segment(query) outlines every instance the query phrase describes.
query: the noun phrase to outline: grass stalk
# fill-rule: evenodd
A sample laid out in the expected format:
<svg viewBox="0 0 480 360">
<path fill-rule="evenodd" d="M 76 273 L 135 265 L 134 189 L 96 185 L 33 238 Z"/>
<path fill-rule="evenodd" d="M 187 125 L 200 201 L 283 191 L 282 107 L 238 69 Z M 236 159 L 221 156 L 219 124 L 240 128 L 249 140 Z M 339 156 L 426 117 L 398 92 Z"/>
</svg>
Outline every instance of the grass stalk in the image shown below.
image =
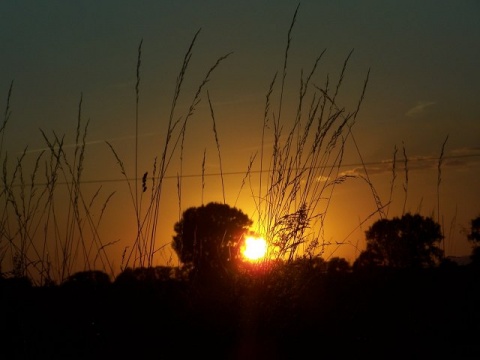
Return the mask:
<svg viewBox="0 0 480 360">
<path fill-rule="evenodd" d="M 404 142 L 402 142 L 404 161 L 404 169 L 405 177 L 403 187 L 405 196 L 404 197 L 404 201 L 403 206 L 402 215 L 404 215 L 406 211 L 406 206 L 408 194 L 409 170 L 408 172 L 408 159 Z"/>
<path fill-rule="evenodd" d="M 206 149 L 204 149 L 202 161 L 201 177 L 202 175 L 201 184 L 201 204 L 204 205 L 204 199 L 205 181 L 205 171 L 206 153 Z M 181 217 L 180 211 L 181 213 L 181 209 L 179 209 L 179 221 Z"/>
<path fill-rule="evenodd" d="M 137 221 L 137 228 L 139 225 L 139 217 L 138 188 L 138 183 L 137 179 L 138 175 L 138 138 L 139 116 L 139 104 L 140 96 L 139 98 L 140 84 L 140 78 L 141 56 L 143 40 L 142 38 L 138 47 L 137 63 L 136 70 L 135 101 L 135 190 L 135 206 L 137 217 L 136 215 Z"/>
<path fill-rule="evenodd" d="M 394 148 L 392 160 L 392 178 L 390 183 L 390 187 L 389 198 L 388 203 L 389 205 L 387 209 L 386 216 L 388 219 L 388 214 L 393 197 L 394 188 L 397 175 L 396 170 L 397 154 L 398 150 L 396 145 L 395 144 Z"/>
<path fill-rule="evenodd" d="M 444 152 L 446 144 L 448 140 L 449 136 L 447 135 L 443 143 L 442 144 L 440 155 L 438 160 L 437 169 L 437 221 L 438 223 L 443 225 L 440 221 L 440 188 L 442 177 L 441 178 L 442 172 L 442 166 L 444 158 Z M 445 254 L 445 237 L 442 242 L 443 246 L 443 250 Z M 442 229 L 444 228 L 442 225 Z"/>
<path fill-rule="evenodd" d="M 213 131 L 215 138 L 215 140 L 217 151 L 219 161 L 220 173 L 222 187 L 223 203 L 226 204 L 225 189 L 223 173 L 222 159 L 221 156 L 220 146 L 217 129 L 216 125 L 215 116 L 209 93 L 207 90 L 207 97 L 209 105 L 213 126 Z"/>
</svg>

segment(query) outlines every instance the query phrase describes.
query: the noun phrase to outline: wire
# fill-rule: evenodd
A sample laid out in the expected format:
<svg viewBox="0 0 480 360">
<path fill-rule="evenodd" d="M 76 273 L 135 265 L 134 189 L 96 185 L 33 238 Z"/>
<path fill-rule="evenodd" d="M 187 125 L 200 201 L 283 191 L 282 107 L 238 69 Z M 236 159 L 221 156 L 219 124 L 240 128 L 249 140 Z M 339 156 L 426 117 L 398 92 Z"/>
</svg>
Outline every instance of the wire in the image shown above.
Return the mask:
<svg viewBox="0 0 480 360">
<path fill-rule="evenodd" d="M 245 175 L 245 171 L 233 171 L 229 172 L 223 172 L 196 174 L 168 175 L 164 176 L 163 179 L 192 178 L 220 176 Z M 100 179 L 84 180 L 80 181 L 81 184 L 104 183 L 109 183 L 131 181 L 140 180 L 141 178 L 128 178 L 109 179 Z M 393 163 L 393 160 L 382 161 L 361 163 L 354 163 L 340 164 L 341 168 L 360 166 L 364 165 L 368 166 L 377 165 L 384 165 Z M 465 158 L 480 157 L 480 154 L 466 154 L 464 155 L 460 155 L 444 156 L 443 159 Z M 409 162 L 422 162 L 439 160 L 439 158 L 427 157 L 423 158 L 409 158 Z M 338 167 L 338 165 L 332 165 L 312 167 L 305 167 L 301 169 L 311 169 L 328 168 L 332 166 Z M 254 173 L 256 174 L 269 172 L 272 170 L 250 170 L 249 173 Z M 58 181 L 56 185 L 64 185 L 69 184 L 72 182 Z M 25 183 L 22 186 L 30 186 L 33 184 Z M 45 185 L 48 183 L 37 183 L 37 185 Z M 20 186 L 20 184 L 13 184 L 14 187 Z"/>
</svg>

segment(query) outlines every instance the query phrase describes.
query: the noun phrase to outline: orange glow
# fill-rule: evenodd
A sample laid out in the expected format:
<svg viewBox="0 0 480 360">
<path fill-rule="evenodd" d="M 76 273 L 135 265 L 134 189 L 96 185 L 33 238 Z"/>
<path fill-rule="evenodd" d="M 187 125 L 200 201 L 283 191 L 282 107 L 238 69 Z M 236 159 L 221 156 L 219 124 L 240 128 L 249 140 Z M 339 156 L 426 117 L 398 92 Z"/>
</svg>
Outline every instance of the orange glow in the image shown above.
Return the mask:
<svg viewBox="0 0 480 360">
<path fill-rule="evenodd" d="M 250 236 L 245 238 L 245 243 L 242 249 L 242 254 L 244 258 L 250 261 L 256 261 L 260 260 L 265 257 L 267 250 L 267 244 L 265 240 L 261 237 L 256 237 Z"/>
</svg>

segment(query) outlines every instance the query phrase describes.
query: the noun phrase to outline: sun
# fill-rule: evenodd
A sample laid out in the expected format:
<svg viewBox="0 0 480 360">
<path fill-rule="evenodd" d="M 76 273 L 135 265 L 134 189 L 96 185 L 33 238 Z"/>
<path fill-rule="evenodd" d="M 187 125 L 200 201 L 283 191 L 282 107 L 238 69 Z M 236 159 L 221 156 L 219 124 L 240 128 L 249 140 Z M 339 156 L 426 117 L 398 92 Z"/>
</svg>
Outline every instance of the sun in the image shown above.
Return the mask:
<svg viewBox="0 0 480 360">
<path fill-rule="evenodd" d="M 267 250 L 267 244 L 265 240 L 261 237 L 247 236 L 245 240 L 244 246 L 242 248 L 242 254 L 244 258 L 250 261 L 256 261 L 260 260 L 265 257 Z"/>
</svg>

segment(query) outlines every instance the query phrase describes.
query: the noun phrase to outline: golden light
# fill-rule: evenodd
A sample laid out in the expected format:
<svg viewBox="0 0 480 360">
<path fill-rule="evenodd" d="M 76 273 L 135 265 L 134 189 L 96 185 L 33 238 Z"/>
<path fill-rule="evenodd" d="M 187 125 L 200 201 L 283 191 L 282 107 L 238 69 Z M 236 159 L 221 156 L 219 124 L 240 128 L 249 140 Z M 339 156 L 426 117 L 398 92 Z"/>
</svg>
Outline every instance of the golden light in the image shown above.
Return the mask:
<svg viewBox="0 0 480 360">
<path fill-rule="evenodd" d="M 245 243 L 242 249 L 242 254 L 247 260 L 252 261 L 257 261 L 261 259 L 266 255 L 267 249 L 267 242 L 261 237 L 249 236 L 245 238 Z"/>
</svg>

